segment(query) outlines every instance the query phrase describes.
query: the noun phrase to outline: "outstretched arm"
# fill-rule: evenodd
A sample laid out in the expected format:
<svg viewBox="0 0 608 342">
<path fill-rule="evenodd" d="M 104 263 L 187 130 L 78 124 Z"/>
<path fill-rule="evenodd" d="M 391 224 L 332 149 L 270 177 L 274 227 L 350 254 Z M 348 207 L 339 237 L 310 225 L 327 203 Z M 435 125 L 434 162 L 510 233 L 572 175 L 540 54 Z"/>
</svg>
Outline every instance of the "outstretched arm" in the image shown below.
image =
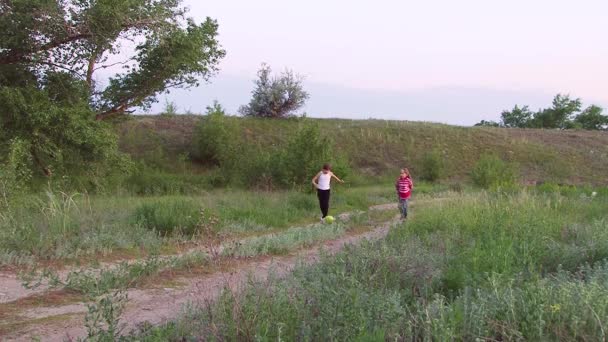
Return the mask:
<svg viewBox="0 0 608 342">
<path fill-rule="evenodd" d="M 339 179 L 332 171 L 331 176 L 337 180 L 338 182 L 343 183 L 344 183 L 344 181 L 340 179 Z"/>
</svg>

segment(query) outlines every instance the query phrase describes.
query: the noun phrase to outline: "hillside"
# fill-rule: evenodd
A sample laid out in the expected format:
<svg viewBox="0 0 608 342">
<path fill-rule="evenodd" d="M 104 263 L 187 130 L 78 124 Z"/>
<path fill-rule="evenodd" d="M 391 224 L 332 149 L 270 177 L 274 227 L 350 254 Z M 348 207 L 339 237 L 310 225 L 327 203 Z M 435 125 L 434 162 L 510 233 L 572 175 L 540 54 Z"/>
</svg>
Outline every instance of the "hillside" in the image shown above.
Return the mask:
<svg viewBox="0 0 608 342">
<path fill-rule="evenodd" d="M 608 184 L 608 132 L 586 131 L 490 128 L 486 127 L 462 127 L 420 122 L 373 120 L 309 119 L 319 124 L 322 133 L 333 138 L 337 152 L 346 154 L 354 172 L 361 176 L 392 176 L 400 166 L 408 166 L 415 176 L 425 154 L 436 148 L 442 154 L 446 169 L 445 181 L 457 181 L 466 180 L 470 171 L 480 156 L 485 153 L 494 153 L 506 161 L 518 164 L 521 182 L 528 183 L 547 181 L 572 184 Z M 188 169 L 203 173 L 208 167 L 204 161 L 188 160 L 194 149 L 195 126 L 201 121 L 201 116 L 191 115 L 172 116 L 135 116 L 115 126 L 120 137 L 120 148 L 134 158 L 169 172 L 177 170 L 178 161 L 188 164 Z M 270 120 L 234 117 L 228 117 L 249 142 L 268 146 L 286 141 L 296 130 L 301 120 Z"/>
</svg>

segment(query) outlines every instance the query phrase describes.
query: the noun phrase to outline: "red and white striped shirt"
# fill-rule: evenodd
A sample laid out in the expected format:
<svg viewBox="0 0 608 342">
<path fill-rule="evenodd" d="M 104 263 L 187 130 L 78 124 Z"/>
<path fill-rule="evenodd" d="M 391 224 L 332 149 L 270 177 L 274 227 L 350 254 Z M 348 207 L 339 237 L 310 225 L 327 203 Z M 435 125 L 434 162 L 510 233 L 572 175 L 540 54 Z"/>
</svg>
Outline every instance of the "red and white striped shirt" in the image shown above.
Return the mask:
<svg viewBox="0 0 608 342">
<path fill-rule="evenodd" d="M 407 177 L 402 177 L 398 178 L 395 184 L 395 186 L 399 196 L 399 198 L 404 199 L 409 199 L 411 195 L 411 191 L 413 188 L 413 183 L 410 177 L 406 176 Z"/>
</svg>

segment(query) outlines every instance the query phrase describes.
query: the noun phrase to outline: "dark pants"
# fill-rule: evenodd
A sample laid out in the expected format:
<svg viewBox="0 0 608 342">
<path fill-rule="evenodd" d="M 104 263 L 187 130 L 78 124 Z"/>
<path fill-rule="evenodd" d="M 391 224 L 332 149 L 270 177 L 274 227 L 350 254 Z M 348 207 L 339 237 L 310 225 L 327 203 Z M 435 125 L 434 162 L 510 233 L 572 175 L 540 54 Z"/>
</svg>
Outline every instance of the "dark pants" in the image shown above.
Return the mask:
<svg viewBox="0 0 608 342">
<path fill-rule="evenodd" d="M 325 190 L 317 189 L 317 193 L 322 214 L 323 218 L 327 216 L 329 208 L 330 190 Z"/>
<path fill-rule="evenodd" d="M 401 218 L 403 219 L 407 218 L 408 212 L 408 203 L 409 199 L 405 199 L 399 198 L 399 209 L 401 214 Z"/>
</svg>

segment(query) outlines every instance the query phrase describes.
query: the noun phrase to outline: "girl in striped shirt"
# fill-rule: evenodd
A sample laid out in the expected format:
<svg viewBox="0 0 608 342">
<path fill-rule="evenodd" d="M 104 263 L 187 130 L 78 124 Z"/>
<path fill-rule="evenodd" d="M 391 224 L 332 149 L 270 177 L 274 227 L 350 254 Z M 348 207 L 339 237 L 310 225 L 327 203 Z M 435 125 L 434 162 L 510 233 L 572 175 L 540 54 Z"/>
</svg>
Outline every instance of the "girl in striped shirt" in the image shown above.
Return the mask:
<svg viewBox="0 0 608 342">
<path fill-rule="evenodd" d="M 411 192 L 413 188 L 413 183 L 409 171 L 406 167 L 400 170 L 400 177 L 396 180 L 395 186 L 399 200 L 398 205 L 401 215 L 402 220 L 406 219 L 408 214 L 408 202 L 411 196 Z"/>
</svg>

